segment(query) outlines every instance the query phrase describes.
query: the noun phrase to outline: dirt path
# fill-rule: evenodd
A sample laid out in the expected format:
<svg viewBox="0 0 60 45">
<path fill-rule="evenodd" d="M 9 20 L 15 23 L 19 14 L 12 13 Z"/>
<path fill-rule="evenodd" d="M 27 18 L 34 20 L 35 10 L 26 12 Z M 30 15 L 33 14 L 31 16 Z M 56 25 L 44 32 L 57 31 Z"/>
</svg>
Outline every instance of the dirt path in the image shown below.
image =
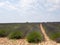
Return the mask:
<svg viewBox="0 0 60 45">
<path fill-rule="evenodd" d="M 45 31 L 42 25 L 43 24 L 40 24 L 40 28 L 43 35 L 45 39 L 45 41 L 49 41 L 50 40 Z"/>
<path fill-rule="evenodd" d="M 58 45 L 58 44 L 50 39 L 47 35 L 45 29 L 44 29 L 42 24 L 40 24 L 40 28 L 45 40 L 46 41 L 42 42 L 42 45 Z M 59 43 L 59 45 L 60 45 L 60 44 Z"/>
</svg>

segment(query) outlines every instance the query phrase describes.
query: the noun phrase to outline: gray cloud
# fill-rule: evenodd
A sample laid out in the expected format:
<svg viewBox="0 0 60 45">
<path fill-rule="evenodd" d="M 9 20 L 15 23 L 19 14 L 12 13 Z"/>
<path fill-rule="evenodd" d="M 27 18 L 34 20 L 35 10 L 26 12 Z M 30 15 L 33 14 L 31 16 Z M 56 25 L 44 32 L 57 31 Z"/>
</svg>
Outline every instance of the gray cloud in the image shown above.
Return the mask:
<svg viewBox="0 0 60 45">
<path fill-rule="evenodd" d="M 3 8 L 5 9 L 5 11 L 2 9 L 3 10 L 2 13 L 0 13 L 1 15 L 5 15 L 10 18 L 7 18 L 5 17 L 5 21 L 6 19 L 15 21 L 15 20 L 19 22 L 20 21 L 21 22 L 21 21 L 30 21 L 33 22 L 34 21 L 34 22 L 41 22 L 41 21 L 43 22 L 43 21 L 46 22 L 46 21 L 60 21 L 60 18 L 59 18 L 60 16 L 59 15 L 60 15 L 59 11 L 60 12 L 59 8 L 60 9 L 60 0 L 5 0 L 5 1 L 0 2 L 0 9 Z M 2 17 L 0 15 L 1 19 L 0 20 L 3 19 L 4 20 L 3 16 Z M 9 15 L 9 14 L 11 14 Z M 51 17 L 51 16 L 53 16 Z M 9 13 L 8 13 L 9 12 Z M 55 16 L 56 15 L 56 16 Z M 9 16 L 10 16 L 10 17 Z M 12 17 L 11 17 L 12 16 Z"/>
</svg>

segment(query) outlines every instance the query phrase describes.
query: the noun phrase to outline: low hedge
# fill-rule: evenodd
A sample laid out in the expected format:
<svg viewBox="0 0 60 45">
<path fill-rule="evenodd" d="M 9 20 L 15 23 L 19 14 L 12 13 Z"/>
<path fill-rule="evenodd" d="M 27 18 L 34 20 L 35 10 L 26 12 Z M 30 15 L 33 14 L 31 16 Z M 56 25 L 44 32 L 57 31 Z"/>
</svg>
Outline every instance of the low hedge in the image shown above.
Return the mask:
<svg viewBox="0 0 60 45">
<path fill-rule="evenodd" d="M 7 35 L 7 31 L 5 30 L 0 30 L 0 37 L 6 37 Z"/>
<path fill-rule="evenodd" d="M 60 32 L 55 32 L 57 33 L 51 33 L 50 36 L 51 39 L 54 40 L 58 38 L 60 38 Z"/>
<path fill-rule="evenodd" d="M 58 43 L 60 43 L 60 32 L 54 32 L 56 33 L 51 33 L 49 37 L 51 37 L 49 38 L 57 42 Z"/>
<path fill-rule="evenodd" d="M 8 36 L 9 39 L 18 39 L 22 38 L 22 32 L 18 31 L 13 31 L 15 32 L 11 32 Z"/>
<path fill-rule="evenodd" d="M 42 36 L 39 32 L 35 31 L 37 32 L 33 31 L 35 32 L 30 32 L 27 36 L 27 41 L 30 43 L 36 43 L 41 42 L 43 38 L 42 37 Z"/>
</svg>

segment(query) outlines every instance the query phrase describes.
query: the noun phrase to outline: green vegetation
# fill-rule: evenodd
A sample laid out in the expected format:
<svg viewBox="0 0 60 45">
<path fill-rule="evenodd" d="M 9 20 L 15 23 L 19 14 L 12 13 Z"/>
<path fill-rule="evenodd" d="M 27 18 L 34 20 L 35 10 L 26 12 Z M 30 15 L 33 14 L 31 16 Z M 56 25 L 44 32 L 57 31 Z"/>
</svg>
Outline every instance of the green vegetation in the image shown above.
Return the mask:
<svg viewBox="0 0 60 45">
<path fill-rule="evenodd" d="M 41 34 L 39 32 L 35 31 L 34 32 L 30 32 L 27 36 L 27 41 L 30 43 L 36 43 L 41 42 L 43 38 Z"/>
<path fill-rule="evenodd" d="M 47 34 L 50 38 L 51 39 L 57 42 L 60 42 L 60 23 L 58 22 L 56 23 L 44 23 L 43 25 Z"/>
<path fill-rule="evenodd" d="M 54 33 L 51 33 L 50 38 L 54 40 L 58 38 L 60 38 L 60 32 L 56 33 L 58 32 Z"/>
<path fill-rule="evenodd" d="M 12 32 L 17 31 L 21 31 L 23 33 L 23 37 L 24 39 L 26 35 L 30 32 L 36 29 L 36 31 L 39 31 L 40 33 L 39 23 L 4 23 L 6 24 L 2 23 L 4 24 L 0 23 L 0 30 L 5 30 L 8 35 Z"/>
<path fill-rule="evenodd" d="M 19 39 L 27 37 L 27 41 L 30 42 L 34 43 L 35 42 L 42 42 L 40 41 L 44 40 L 44 36 L 41 35 L 43 35 L 40 30 L 39 25 L 39 23 L 9 23 L 11 24 L 7 23 L 5 24 L 0 24 L 0 37 L 8 37 L 10 39 Z M 60 41 L 60 23 L 58 22 L 56 23 L 42 23 L 47 34 L 50 38 L 51 39 L 57 41 L 57 40 Z"/>
<path fill-rule="evenodd" d="M 6 37 L 7 35 L 7 31 L 5 30 L 0 30 L 0 37 Z"/>
<path fill-rule="evenodd" d="M 13 31 L 15 32 L 12 32 L 8 35 L 9 39 L 21 39 L 22 37 L 22 32 L 18 31 Z"/>
</svg>

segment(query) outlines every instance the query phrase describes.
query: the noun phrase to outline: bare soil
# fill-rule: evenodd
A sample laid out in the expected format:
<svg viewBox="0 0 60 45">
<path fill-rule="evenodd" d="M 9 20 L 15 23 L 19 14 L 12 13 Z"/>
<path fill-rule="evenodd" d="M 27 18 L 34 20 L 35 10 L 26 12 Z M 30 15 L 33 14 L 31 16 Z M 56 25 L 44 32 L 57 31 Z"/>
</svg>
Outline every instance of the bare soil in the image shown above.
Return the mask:
<svg viewBox="0 0 60 45">
<path fill-rule="evenodd" d="M 10 40 L 7 38 L 0 38 L 0 45 L 60 45 L 60 44 L 57 43 L 52 41 L 47 41 L 36 44 L 32 43 L 28 43 L 25 39 L 14 40 Z"/>
</svg>

